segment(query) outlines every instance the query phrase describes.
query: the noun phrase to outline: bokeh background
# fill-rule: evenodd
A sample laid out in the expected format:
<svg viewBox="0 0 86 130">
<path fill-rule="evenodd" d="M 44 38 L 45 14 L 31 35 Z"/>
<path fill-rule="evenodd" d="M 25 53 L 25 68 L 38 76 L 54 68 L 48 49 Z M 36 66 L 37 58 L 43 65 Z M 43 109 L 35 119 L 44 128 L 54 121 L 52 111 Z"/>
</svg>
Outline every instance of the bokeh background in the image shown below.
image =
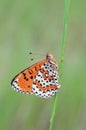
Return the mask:
<svg viewBox="0 0 86 130">
<path fill-rule="evenodd" d="M 49 123 L 51 115 L 52 108 L 53 102 L 53 98 L 45 99 L 40 98 L 33 95 L 25 95 L 18 93 L 12 89 L 10 83 L 12 79 L 17 73 L 36 62 L 46 57 L 39 58 L 40 53 L 46 54 L 48 51 L 53 53 L 54 57 L 58 60 L 61 49 L 62 34 L 63 28 L 64 6 L 64 1 L 62 0 L 20 0 L 0 0 L 0 130 L 49 130 Z M 62 77 L 61 83 L 62 82 L 60 91 L 58 93 L 58 98 L 57 109 L 54 122 L 53 130 L 86 130 L 86 1 L 84 0 L 79 1 L 75 0 L 71 0 L 71 3 L 69 13 L 69 17 L 67 38 L 67 42 L 65 50 L 64 63 L 64 68 L 61 79 Z M 29 54 L 29 52 L 33 52 L 32 58 Z M 32 61 L 29 59 L 33 58 L 36 60 Z M 39 56 L 35 54 L 37 52 Z"/>
</svg>

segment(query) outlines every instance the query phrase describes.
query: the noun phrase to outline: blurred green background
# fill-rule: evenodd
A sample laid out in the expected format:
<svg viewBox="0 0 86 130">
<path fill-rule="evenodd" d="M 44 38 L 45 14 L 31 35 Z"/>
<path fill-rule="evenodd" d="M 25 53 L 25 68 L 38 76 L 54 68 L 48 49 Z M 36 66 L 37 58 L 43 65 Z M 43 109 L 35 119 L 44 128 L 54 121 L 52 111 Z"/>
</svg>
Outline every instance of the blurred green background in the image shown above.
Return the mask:
<svg viewBox="0 0 86 130">
<path fill-rule="evenodd" d="M 58 60 L 61 49 L 62 34 L 63 26 L 64 5 L 64 1 L 60 0 L 29 0 L 0 0 L 0 130 L 49 130 L 49 122 L 51 115 L 52 108 L 53 102 L 53 98 L 45 99 L 40 98 L 33 95 L 25 95 L 18 93 L 12 89 L 10 83 L 12 79 L 17 73 L 36 62 L 41 59 L 31 61 L 31 56 L 29 56 L 29 52 L 39 53 L 38 54 L 42 53 L 46 54 L 48 51 L 53 53 L 54 57 Z M 64 66 L 64 71 L 63 71 L 61 88 L 58 93 L 58 97 L 57 110 L 55 117 L 54 123 L 53 130 L 86 130 L 86 0 L 79 1 L 75 0 L 71 0 L 69 15 L 68 31 L 67 36 L 67 44 L 65 49 Z M 32 57 L 34 58 L 38 57 L 35 53 Z"/>
</svg>

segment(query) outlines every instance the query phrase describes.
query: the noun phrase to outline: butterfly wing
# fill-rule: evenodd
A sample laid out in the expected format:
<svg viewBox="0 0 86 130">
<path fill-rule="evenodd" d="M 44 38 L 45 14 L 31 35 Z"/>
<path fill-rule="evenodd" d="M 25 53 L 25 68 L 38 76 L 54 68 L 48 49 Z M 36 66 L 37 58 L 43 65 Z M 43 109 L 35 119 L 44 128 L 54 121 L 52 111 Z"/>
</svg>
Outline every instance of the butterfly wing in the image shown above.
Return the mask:
<svg viewBox="0 0 86 130">
<path fill-rule="evenodd" d="M 60 85 L 58 83 L 58 73 L 57 66 L 56 62 L 52 59 L 44 59 L 46 60 L 42 60 L 42 61 L 35 64 L 21 72 L 17 75 L 14 78 L 11 83 L 12 87 L 16 90 L 21 93 L 25 93 L 34 94 L 41 97 L 45 98 L 50 97 L 55 95 L 55 94 L 58 90 L 59 87 L 60 89 Z"/>
<path fill-rule="evenodd" d="M 14 77 L 12 81 L 11 82 L 12 89 L 13 87 L 14 89 L 15 90 L 21 93 L 28 93 L 32 94 L 33 93 L 32 86 L 33 81 L 37 73 L 40 69 L 43 63 L 44 65 L 45 61 L 46 60 L 42 60 L 42 61 L 35 64 L 30 67 L 27 68 Z"/>
<path fill-rule="evenodd" d="M 42 65 L 38 71 L 34 79 L 32 84 L 33 90 L 33 94 L 34 94 L 41 97 L 45 98 L 49 97 L 54 96 L 56 92 L 57 92 L 60 87 L 60 85 L 58 83 L 58 76 L 59 78 L 58 73 L 57 67 L 58 69 L 56 62 L 54 60 L 50 59 L 50 60 L 45 61 L 44 65 L 43 63 Z"/>
</svg>

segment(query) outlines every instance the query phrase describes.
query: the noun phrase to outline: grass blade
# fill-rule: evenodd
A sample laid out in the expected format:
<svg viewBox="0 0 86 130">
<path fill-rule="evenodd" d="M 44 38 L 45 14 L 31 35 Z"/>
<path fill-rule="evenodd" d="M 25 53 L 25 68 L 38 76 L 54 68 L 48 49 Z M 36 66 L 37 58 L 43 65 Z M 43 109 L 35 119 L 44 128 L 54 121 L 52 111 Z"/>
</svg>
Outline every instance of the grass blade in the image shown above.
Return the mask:
<svg viewBox="0 0 86 130">
<path fill-rule="evenodd" d="M 61 47 L 62 45 L 61 50 L 60 57 L 60 61 L 63 61 L 64 59 L 64 54 L 66 42 L 67 34 L 67 30 L 68 20 L 69 10 L 70 4 L 70 0 L 65 0 L 65 5 L 64 12 L 64 16 L 63 29 L 62 39 L 62 43 Z M 54 119 L 56 111 L 58 97 L 57 94 L 56 94 L 54 98 L 53 106 L 52 113 L 50 121 L 50 125 L 49 130 L 52 130 L 54 121 Z M 61 74 L 63 67 L 63 62 L 60 62 L 59 65 L 59 70 Z M 61 79 L 60 78 L 60 80 L 61 80 Z"/>
</svg>

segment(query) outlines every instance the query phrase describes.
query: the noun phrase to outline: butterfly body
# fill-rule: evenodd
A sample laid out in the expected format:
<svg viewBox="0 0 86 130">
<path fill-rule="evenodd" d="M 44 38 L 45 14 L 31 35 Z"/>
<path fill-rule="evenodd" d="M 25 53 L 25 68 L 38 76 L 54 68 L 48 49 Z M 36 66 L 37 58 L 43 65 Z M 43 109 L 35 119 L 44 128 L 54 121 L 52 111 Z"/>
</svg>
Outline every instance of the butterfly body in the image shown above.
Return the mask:
<svg viewBox="0 0 86 130">
<path fill-rule="evenodd" d="M 30 67 L 27 68 L 14 77 L 11 83 L 12 87 L 16 90 L 21 93 L 31 94 L 35 94 L 37 96 L 44 97 L 42 98 L 47 98 L 55 95 L 55 94 L 58 90 L 59 87 L 60 89 L 60 85 L 58 83 L 58 67 L 56 62 L 53 58 L 52 54 L 48 53 L 46 55 L 46 59 L 43 60 L 35 64 Z"/>
</svg>

